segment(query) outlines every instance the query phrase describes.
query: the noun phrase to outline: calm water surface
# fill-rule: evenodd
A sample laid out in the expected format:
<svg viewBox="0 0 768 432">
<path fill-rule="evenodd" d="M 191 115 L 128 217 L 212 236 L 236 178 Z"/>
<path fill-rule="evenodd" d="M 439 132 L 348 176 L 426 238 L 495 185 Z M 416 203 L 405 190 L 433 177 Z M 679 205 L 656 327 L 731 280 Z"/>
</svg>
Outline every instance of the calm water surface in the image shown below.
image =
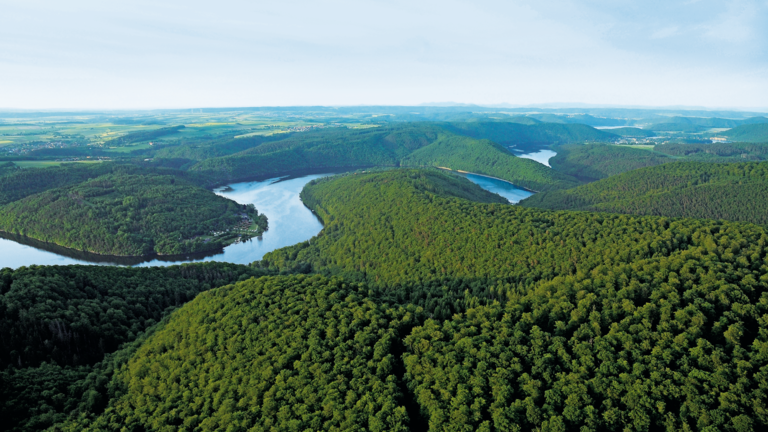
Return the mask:
<svg viewBox="0 0 768 432">
<path fill-rule="evenodd" d="M 16 239 L 20 242 L 0 237 L 0 268 L 7 267 L 15 268 L 31 265 L 56 265 L 79 264 L 161 266 L 185 262 L 218 261 L 247 264 L 260 259 L 268 252 L 283 247 L 306 241 L 320 232 L 322 225 L 316 216 L 302 204 L 299 194 L 305 184 L 314 179 L 333 174 L 317 174 L 281 181 L 274 179 L 263 181 L 232 184 L 227 191 L 215 192 L 242 204 L 254 203 L 259 212 L 266 214 L 269 221 L 269 230 L 263 234 L 262 240 L 254 239 L 241 243 L 228 246 L 221 252 L 204 256 L 174 257 L 173 261 L 158 258 L 143 262 L 139 259 L 125 259 L 86 254 L 26 239 Z"/>
<path fill-rule="evenodd" d="M 247 264 L 259 260 L 267 253 L 276 249 L 306 241 L 319 233 L 323 227 L 318 218 L 304 206 L 299 197 L 302 188 L 311 180 L 334 174 L 316 174 L 284 180 L 277 179 L 233 184 L 226 188 L 216 191 L 216 193 L 242 204 L 254 204 L 258 211 L 267 215 L 269 222 L 269 230 L 264 233 L 261 240 L 255 238 L 245 242 L 228 246 L 221 252 L 198 255 L 147 259 L 110 257 L 84 253 L 29 239 L 10 236 L 0 239 L 0 268 L 6 267 L 15 268 L 32 265 L 57 265 L 80 264 L 147 266 L 166 266 L 185 262 L 222 261 L 241 264 Z M 485 189 L 507 198 L 512 204 L 533 194 L 508 182 L 473 174 L 466 174 L 465 177 Z"/>
<path fill-rule="evenodd" d="M 551 150 L 545 149 L 537 152 L 515 155 L 518 157 L 530 159 L 534 160 L 548 167 L 550 167 L 549 163 L 549 159 L 555 156 L 557 153 Z"/>
<path fill-rule="evenodd" d="M 514 204 L 525 198 L 526 198 L 534 194 L 511 183 L 493 178 L 483 176 L 474 174 L 465 174 L 464 176 L 471 181 L 484 189 L 502 196 Z"/>
</svg>

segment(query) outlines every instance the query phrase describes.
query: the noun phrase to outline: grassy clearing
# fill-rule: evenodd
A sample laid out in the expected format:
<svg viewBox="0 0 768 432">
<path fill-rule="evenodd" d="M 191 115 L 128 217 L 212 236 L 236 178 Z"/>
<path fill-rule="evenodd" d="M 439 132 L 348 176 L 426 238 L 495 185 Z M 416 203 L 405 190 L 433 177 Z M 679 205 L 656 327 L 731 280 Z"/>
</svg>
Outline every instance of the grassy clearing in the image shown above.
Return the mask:
<svg viewBox="0 0 768 432">
<path fill-rule="evenodd" d="M 652 151 L 654 149 L 655 145 L 641 144 L 623 145 L 625 144 L 617 144 L 617 146 L 623 147 L 640 149 L 645 150 L 650 150 Z"/>
<path fill-rule="evenodd" d="M 81 161 L 14 161 L 14 164 L 22 168 L 42 168 L 54 166 L 59 166 L 64 163 L 101 163 L 101 160 L 85 160 Z"/>
</svg>

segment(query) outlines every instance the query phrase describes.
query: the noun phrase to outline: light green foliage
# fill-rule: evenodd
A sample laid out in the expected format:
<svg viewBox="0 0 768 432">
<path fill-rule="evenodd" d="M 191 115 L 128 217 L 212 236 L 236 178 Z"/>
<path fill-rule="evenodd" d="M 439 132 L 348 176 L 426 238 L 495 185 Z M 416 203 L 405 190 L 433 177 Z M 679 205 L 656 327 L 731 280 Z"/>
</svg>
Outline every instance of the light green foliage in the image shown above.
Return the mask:
<svg viewBox="0 0 768 432">
<path fill-rule="evenodd" d="M 764 143 L 768 142 L 768 122 L 763 123 L 747 124 L 736 127 L 723 133 L 726 136 L 735 141 L 743 142 Z"/>
<path fill-rule="evenodd" d="M 540 166 L 534 162 L 517 158 L 499 144 L 466 136 L 471 135 L 507 144 L 514 143 L 538 146 L 552 142 L 569 142 L 590 137 L 589 130 L 582 134 L 581 128 L 586 128 L 601 136 L 600 131 L 581 125 L 524 125 L 513 123 L 498 122 L 494 123 L 441 124 L 419 123 L 353 130 L 332 129 L 294 134 L 282 140 L 265 142 L 238 153 L 204 160 L 191 167 L 191 171 L 215 179 L 220 183 L 289 172 L 323 169 L 328 170 L 355 167 L 417 165 L 441 166 L 496 176 L 534 190 L 545 190 L 574 186 L 576 180 Z M 185 157 L 194 157 L 190 154 L 173 153 Z"/>
<path fill-rule="evenodd" d="M 141 130 L 129 133 L 119 137 L 111 139 L 105 142 L 104 145 L 108 147 L 115 146 L 121 146 L 150 140 L 173 134 L 184 128 L 183 124 L 182 126 L 178 126 L 166 127 L 147 131 Z"/>
<path fill-rule="evenodd" d="M 557 155 L 550 159 L 550 164 L 554 170 L 577 178 L 585 182 L 594 181 L 604 178 L 640 168 L 657 165 L 673 161 L 673 159 L 661 154 L 649 151 L 621 146 L 601 144 L 589 144 L 587 145 L 566 145 L 557 147 Z"/>
<path fill-rule="evenodd" d="M 445 167 L 497 177 L 511 182 L 516 185 L 536 191 L 540 191 L 572 187 L 578 184 L 574 178 L 551 169 L 533 160 L 516 157 L 498 144 L 488 140 L 481 140 L 455 135 L 442 135 L 435 142 L 414 152 L 402 161 L 402 166 L 430 166 Z"/>
<path fill-rule="evenodd" d="M 534 195 L 522 201 L 520 205 L 554 210 L 565 209 L 597 211 L 632 214 L 698 218 L 721 219 L 749 222 L 768 225 L 768 163 L 725 163 L 678 162 L 629 172 L 572 189 Z"/>
</svg>

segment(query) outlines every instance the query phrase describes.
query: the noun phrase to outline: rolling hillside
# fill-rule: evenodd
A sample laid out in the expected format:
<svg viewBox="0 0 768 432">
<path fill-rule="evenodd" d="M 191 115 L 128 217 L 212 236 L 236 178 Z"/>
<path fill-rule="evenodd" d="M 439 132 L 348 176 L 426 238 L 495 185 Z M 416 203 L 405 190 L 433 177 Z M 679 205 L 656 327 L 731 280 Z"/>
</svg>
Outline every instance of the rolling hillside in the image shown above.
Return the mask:
<svg viewBox="0 0 768 432">
<path fill-rule="evenodd" d="M 747 124 L 739 126 L 724 132 L 722 134 L 734 141 L 740 142 L 763 143 L 768 143 L 768 123 L 759 123 L 755 124 Z"/>
<path fill-rule="evenodd" d="M 392 167 L 401 165 L 438 166 L 496 176 L 534 190 L 545 190 L 574 186 L 575 181 L 567 176 L 551 171 L 529 160 L 518 158 L 497 144 L 447 132 L 444 126 L 428 124 L 386 126 L 356 130 L 337 129 L 295 134 L 283 140 L 266 142 L 244 151 L 227 156 L 203 160 L 190 168 L 190 172 L 213 179 L 221 183 L 309 170 L 345 170 L 355 167 Z M 469 123 L 464 133 L 501 138 L 506 137 L 512 141 L 527 138 L 512 134 L 520 128 L 539 127 L 500 122 L 496 123 Z M 566 133 L 572 129 L 578 132 L 583 128 L 578 125 L 569 125 L 566 129 L 557 129 L 576 141 L 590 134 Z M 539 134 L 540 139 L 556 139 L 558 131 L 550 134 Z M 584 126 L 588 132 L 597 130 Z M 551 125 L 559 128 L 563 125 Z"/>
<path fill-rule="evenodd" d="M 520 206 L 559 210 L 582 210 L 618 213 L 675 217 L 719 219 L 767 225 L 768 219 L 768 163 L 726 163 L 678 162 L 629 172 L 568 190 L 537 194 L 520 202 Z"/>
<path fill-rule="evenodd" d="M 590 182 L 636 169 L 670 162 L 675 160 L 662 154 L 647 150 L 614 145 L 594 144 L 587 145 L 569 145 L 557 147 L 557 155 L 550 159 L 550 164 L 554 170 L 573 177 L 585 182 Z"/>
<path fill-rule="evenodd" d="M 233 227 L 242 220 L 241 214 L 248 214 L 251 219 L 262 222 L 266 230 L 266 220 L 254 209 L 243 206 L 174 176 L 150 175 L 112 174 L 97 177 L 75 185 L 43 191 L 0 207 L 0 229 L 77 250 L 115 256 L 142 256 L 156 253 L 169 255 L 219 249 L 226 244 L 224 238 L 212 238 L 208 241 L 201 239 L 214 231 L 222 231 Z"/>
<path fill-rule="evenodd" d="M 400 170 L 368 175 L 352 175 L 315 182 L 304 190 L 303 198 L 327 223 L 322 235 L 307 243 L 272 253 L 254 267 L 319 272 L 330 276 L 269 276 L 209 291 L 179 310 L 139 348 L 129 362 L 114 375 L 110 385 L 115 389 L 105 410 L 85 413 L 60 426 L 61 430 L 88 430 L 234 427 L 257 430 L 547 430 L 659 430 L 763 428 L 766 424 L 764 401 L 768 385 L 761 375 L 768 366 L 764 348 L 768 343 L 765 250 L 768 234 L 763 227 L 739 223 L 538 210 L 500 204 L 468 181 L 435 172 Z"/>
</svg>

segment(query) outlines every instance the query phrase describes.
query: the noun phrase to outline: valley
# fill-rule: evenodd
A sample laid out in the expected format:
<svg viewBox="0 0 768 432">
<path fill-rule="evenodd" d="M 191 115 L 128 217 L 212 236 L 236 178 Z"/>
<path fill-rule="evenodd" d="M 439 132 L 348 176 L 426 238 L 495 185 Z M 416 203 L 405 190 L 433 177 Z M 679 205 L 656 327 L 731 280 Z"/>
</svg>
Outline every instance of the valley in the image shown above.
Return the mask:
<svg viewBox="0 0 768 432">
<path fill-rule="evenodd" d="M 48 124 L 51 118 L 3 119 L 7 123 L 40 124 L 39 132 L 94 127 L 81 144 L 49 147 L 26 141 L 0 167 L 0 322 L 3 338 L 0 412 L 9 431 L 210 430 L 623 430 L 742 430 L 733 425 L 765 426 L 766 315 L 768 240 L 766 163 L 767 142 L 702 143 L 711 129 L 759 124 L 759 116 L 699 119 L 679 113 L 637 112 L 546 113 L 432 108 L 419 115 L 393 107 L 313 108 L 79 115 L 74 126 Z M 58 158 L 110 158 L 99 163 L 62 163 Z M 641 145 L 625 145 L 630 135 L 652 140 Z"/>
</svg>

